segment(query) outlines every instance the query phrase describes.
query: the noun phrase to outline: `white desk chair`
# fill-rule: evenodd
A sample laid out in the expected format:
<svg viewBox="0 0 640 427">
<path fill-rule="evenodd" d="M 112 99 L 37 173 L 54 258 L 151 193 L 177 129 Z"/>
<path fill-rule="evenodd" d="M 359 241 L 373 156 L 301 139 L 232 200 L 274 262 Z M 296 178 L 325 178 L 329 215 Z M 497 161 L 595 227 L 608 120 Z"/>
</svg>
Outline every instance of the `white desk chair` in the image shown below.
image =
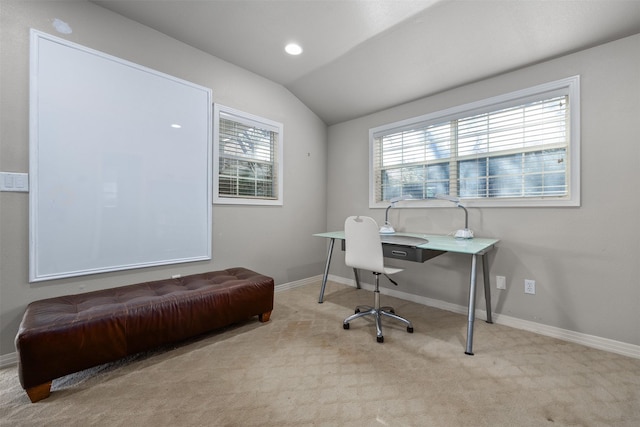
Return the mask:
<svg viewBox="0 0 640 427">
<path fill-rule="evenodd" d="M 345 222 L 345 261 L 346 265 L 355 269 L 363 269 L 372 271 L 375 277 L 374 306 L 356 306 L 355 314 L 348 317 L 343 321 L 343 329 L 349 329 L 349 323 L 354 319 L 369 315 L 373 315 L 375 319 L 377 335 L 377 342 L 383 343 L 384 339 L 381 327 L 381 316 L 387 316 L 407 324 L 407 332 L 413 333 L 413 324 L 408 320 L 395 314 L 394 308 L 388 307 L 380 307 L 379 277 L 381 273 L 387 275 L 398 273 L 404 269 L 385 267 L 381 240 L 377 223 L 371 217 L 357 216 L 350 216 Z"/>
</svg>

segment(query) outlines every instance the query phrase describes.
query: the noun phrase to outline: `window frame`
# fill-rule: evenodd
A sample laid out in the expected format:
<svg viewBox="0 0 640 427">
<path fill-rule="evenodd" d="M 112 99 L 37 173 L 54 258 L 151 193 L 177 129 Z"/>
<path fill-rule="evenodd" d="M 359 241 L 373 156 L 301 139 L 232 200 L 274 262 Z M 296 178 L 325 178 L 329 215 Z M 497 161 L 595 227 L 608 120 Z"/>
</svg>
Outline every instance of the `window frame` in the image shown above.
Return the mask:
<svg viewBox="0 0 640 427">
<path fill-rule="evenodd" d="M 283 152 L 283 143 L 284 139 L 283 134 L 283 124 L 278 122 L 222 105 L 218 104 L 214 104 L 214 113 L 213 117 L 214 121 L 213 142 L 213 204 L 219 204 L 242 205 L 252 205 L 283 206 Z M 228 116 L 225 118 L 233 120 L 237 119 L 238 123 L 253 125 L 271 131 L 276 132 L 278 136 L 277 146 L 275 150 L 274 170 L 276 174 L 274 178 L 276 189 L 276 196 L 272 199 L 254 197 L 221 195 L 219 182 L 220 166 L 220 124 L 221 116 Z"/>
<path fill-rule="evenodd" d="M 369 129 L 369 208 L 385 208 L 389 206 L 389 200 L 376 201 L 376 182 L 375 175 L 376 169 L 374 153 L 376 137 L 402 130 L 417 124 L 424 126 L 470 117 L 476 115 L 547 98 L 560 94 L 566 94 L 569 98 L 568 131 L 569 135 L 567 146 L 568 170 L 567 179 L 568 195 L 561 197 L 467 198 L 460 198 L 467 207 L 577 207 L 581 205 L 580 196 L 580 75 L 574 76 L 512 92 L 422 115 Z M 451 202 L 428 198 L 430 199 L 406 200 L 402 202 L 402 207 L 434 207 L 451 206 Z M 455 158 L 451 161 L 457 165 L 461 162 Z"/>
</svg>

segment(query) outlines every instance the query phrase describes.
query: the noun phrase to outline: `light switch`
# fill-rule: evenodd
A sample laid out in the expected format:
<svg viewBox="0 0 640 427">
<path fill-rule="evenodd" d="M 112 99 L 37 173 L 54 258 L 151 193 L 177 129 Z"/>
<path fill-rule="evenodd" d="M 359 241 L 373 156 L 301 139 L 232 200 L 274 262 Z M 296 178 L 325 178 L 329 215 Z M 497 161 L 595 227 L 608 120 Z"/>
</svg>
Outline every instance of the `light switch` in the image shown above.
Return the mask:
<svg viewBox="0 0 640 427">
<path fill-rule="evenodd" d="M 4 188 L 11 189 L 9 188 L 14 188 L 14 176 L 11 174 L 7 174 L 4 174 L 4 181 L 3 179 L 4 184 Z"/>
<path fill-rule="evenodd" d="M 22 173 L 0 172 L 0 191 L 17 192 L 29 192 L 28 177 L 28 173 Z"/>
</svg>

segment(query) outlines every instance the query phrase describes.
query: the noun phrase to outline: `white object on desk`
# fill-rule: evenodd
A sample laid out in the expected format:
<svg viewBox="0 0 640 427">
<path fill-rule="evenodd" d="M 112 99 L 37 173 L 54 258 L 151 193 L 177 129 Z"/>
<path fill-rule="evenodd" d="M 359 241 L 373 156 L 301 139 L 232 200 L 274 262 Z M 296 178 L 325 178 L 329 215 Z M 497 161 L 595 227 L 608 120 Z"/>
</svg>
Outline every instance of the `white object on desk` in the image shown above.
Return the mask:
<svg viewBox="0 0 640 427">
<path fill-rule="evenodd" d="M 473 231 L 467 228 L 464 229 L 460 229 L 456 231 L 455 236 L 456 238 L 469 239 L 474 238 Z"/>
<path fill-rule="evenodd" d="M 395 230 L 391 224 L 388 220 L 388 213 L 390 208 L 395 207 L 395 203 L 399 202 L 399 201 L 411 199 L 413 197 L 410 195 L 404 195 L 390 199 L 390 205 L 386 208 L 385 215 L 385 223 L 380 229 L 379 234 L 394 234 Z"/>
<path fill-rule="evenodd" d="M 446 200 L 456 204 L 456 206 L 463 209 L 465 213 L 465 228 L 457 230 L 455 234 L 455 238 L 469 239 L 473 238 L 473 232 L 468 227 L 468 212 L 465 206 L 461 203 L 459 198 L 458 198 L 443 194 L 437 194 L 435 197 L 442 200 Z"/>
<path fill-rule="evenodd" d="M 390 223 L 386 223 L 380 228 L 379 232 L 380 234 L 387 235 L 395 234 L 395 230 Z"/>
</svg>

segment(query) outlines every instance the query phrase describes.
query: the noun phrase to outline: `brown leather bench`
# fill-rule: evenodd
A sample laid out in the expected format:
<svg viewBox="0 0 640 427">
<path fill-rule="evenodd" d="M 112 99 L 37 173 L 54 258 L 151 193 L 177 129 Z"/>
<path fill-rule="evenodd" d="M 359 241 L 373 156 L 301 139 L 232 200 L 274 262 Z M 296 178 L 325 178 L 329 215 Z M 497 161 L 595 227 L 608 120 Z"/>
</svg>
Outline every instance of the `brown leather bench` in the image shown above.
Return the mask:
<svg viewBox="0 0 640 427">
<path fill-rule="evenodd" d="M 274 279 L 244 268 L 232 268 L 226 270 L 197 274 L 174 279 L 161 280 L 103 290 L 36 301 L 29 304 L 24 315 L 15 341 L 18 354 L 18 369 L 20 382 L 33 403 L 50 396 L 51 380 L 162 345 L 179 341 L 245 320 L 257 315 L 261 322 L 268 322 L 273 308 Z"/>
</svg>

